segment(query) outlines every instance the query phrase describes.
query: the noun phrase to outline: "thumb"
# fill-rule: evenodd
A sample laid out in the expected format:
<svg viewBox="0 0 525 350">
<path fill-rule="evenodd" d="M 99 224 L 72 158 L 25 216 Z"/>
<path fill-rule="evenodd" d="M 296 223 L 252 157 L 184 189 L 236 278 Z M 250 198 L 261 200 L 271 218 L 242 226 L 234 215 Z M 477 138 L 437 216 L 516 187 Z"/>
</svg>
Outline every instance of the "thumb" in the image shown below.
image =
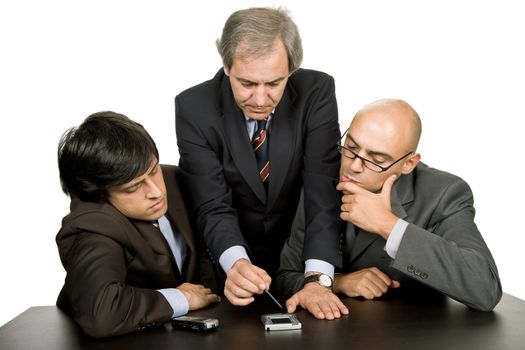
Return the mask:
<svg viewBox="0 0 525 350">
<path fill-rule="evenodd" d="M 393 288 L 399 288 L 400 286 L 400 282 L 396 280 L 392 280 L 391 285 L 388 287 Z"/>
<path fill-rule="evenodd" d="M 397 178 L 398 177 L 394 174 L 393 174 L 386 179 L 383 185 L 381 192 L 383 197 L 386 196 L 387 196 L 388 199 L 390 199 L 390 194 L 394 183 Z"/>
<path fill-rule="evenodd" d="M 289 313 L 294 313 L 298 304 L 298 299 L 297 295 L 294 295 L 286 301 L 286 306 L 288 314 Z"/>
</svg>

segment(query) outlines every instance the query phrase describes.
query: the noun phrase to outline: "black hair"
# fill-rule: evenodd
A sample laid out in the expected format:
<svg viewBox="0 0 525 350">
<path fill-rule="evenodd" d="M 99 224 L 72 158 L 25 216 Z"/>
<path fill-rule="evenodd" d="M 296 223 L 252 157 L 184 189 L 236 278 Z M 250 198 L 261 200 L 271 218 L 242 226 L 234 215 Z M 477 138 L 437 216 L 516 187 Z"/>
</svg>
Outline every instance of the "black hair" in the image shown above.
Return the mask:
<svg viewBox="0 0 525 350">
<path fill-rule="evenodd" d="M 61 137 L 58 148 L 58 164 L 62 189 L 68 196 L 75 196 L 84 201 L 97 202 L 107 200 L 107 189 L 112 186 L 124 184 L 143 174 L 150 168 L 152 161 L 159 158 L 158 150 L 152 138 L 142 126 L 124 115 L 109 111 L 91 114 L 80 126 L 68 129 Z"/>
</svg>

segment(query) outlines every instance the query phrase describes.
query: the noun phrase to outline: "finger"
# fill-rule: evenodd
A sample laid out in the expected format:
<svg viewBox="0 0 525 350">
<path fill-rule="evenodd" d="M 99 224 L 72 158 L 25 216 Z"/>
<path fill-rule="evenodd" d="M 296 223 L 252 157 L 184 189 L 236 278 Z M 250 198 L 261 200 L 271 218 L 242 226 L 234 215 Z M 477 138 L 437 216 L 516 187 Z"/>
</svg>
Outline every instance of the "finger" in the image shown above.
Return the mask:
<svg viewBox="0 0 525 350">
<path fill-rule="evenodd" d="M 347 314 L 348 310 L 344 304 L 341 301 L 338 296 L 332 293 L 328 293 L 323 303 L 331 309 L 328 312 L 326 307 L 321 303 L 321 308 L 325 314 L 325 317 L 328 319 L 340 318 L 342 313 Z"/>
<path fill-rule="evenodd" d="M 228 278 L 225 282 L 225 291 L 228 290 L 232 295 L 243 298 L 250 297 L 258 291 L 257 287 L 241 277 L 237 277 L 238 281 L 234 278 Z"/>
<path fill-rule="evenodd" d="M 383 284 L 387 287 L 391 285 L 392 283 L 392 281 L 389 276 L 377 268 L 376 269 L 375 267 L 370 270 L 374 276 L 381 280 L 383 282 L 382 283 L 376 280 L 377 281 L 376 284 Z M 371 277 L 372 279 L 374 278 L 372 277 Z"/>
<path fill-rule="evenodd" d="M 232 289 L 232 290 L 236 288 L 244 290 L 251 294 L 262 293 L 260 286 L 256 285 L 262 281 L 256 274 L 252 272 L 240 271 L 232 269 L 228 274 L 226 282 Z M 255 281 L 251 280 L 255 278 Z"/>
<path fill-rule="evenodd" d="M 375 289 L 375 287 L 371 285 L 367 285 L 359 288 L 359 293 L 366 299 L 370 300 L 375 298 L 376 297 L 377 297 Z"/>
<path fill-rule="evenodd" d="M 248 288 L 255 293 L 260 293 L 264 292 L 264 290 L 268 289 L 271 282 L 271 278 L 266 272 L 266 271 L 254 265 L 251 264 L 244 266 L 238 270 L 240 274 L 245 280 L 249 282 L 249 284 L 246 284 L 246 288 Z M 255 287 L 255 290 L 252 289 Z"/>
<path fill-rule="evenodd" d="M 292 297 L 287 300 L 285 304 L 287 309 L 288 314 L 289 313 L 291 313 L 295 312 L 296 309 L 298 304 L 298 299 L 297 295 L 293 295 Z"/>
<path fill-rule="evenodd" d="M 314 302 L 310 303 L 309 302 L 307 306 L 306 304 L 306 308 L 315 318 L 320 319 L 325 319 L 325 314 L 321 309 L 318 303 Z"/>
<path fill-rule="evenodd" d="M 364 294 L 365 298 L 369 299 L 373 299 L 382 295 L 382 293 L 378 287 L 377 289 L 377 286 L 373 284 L 370 284 L 366 286 L 366 290 Z"/>
<path fill-rule="evenodd" d="M 335 305 L 338 310 L 341 314 L 348 315 L 349 313 L 349 311 L 345 304 L 341 301 L 339 297 L 337 297 L 334 293 L 335 299 L 336 297 L 335 304 Z"/>
<path fill-rule="evenodd" d="M 254 297 L 242 298 L 238 297 L 234 295 L 228 290 L 224 289 L 224 294 L 231 304 L 238 306 L 245 306 L 249 304 L 254 301 Z"/>
<path fill-rule="evenodd" d="M 385 293 L 388 289 L 391 283 L 391 281 L 389 278 L 387 283 L 382 279 L 376 275 L 372 275 L 374 276 L 368 280 L 369 284 L 368 283 L 369 290 L 373 293 L 375 297 L 378 297 Z"/>
<path fill-rule="evenodd" d="M 371 278 L 367 278 L 360 283 L 357 288 L 358 292 L 366 299 L 372 299 L 376 297 L 379 297 L 389 288 L 383 284 L 382 280 L 378 279 L 375 281 Z M 382 285 L 382 287 L 379 286 Z"/>
<path fill-rule="evenodd" d="M 340 216 L 341 220 L 349 222 L 352 222 L 352 219 L 349 213 L 349 212 L 342 211 L 340 214 Z"/>
<path fill-rule="evenodd" d="M 341 191 L 345 194 L 351 194 L 366 193 L 367 191 L 368 190 L 362 188 L 355 184 L 351 182 L 340 182 L 336 187 L 337 191 Z"/>
<path fill-rule="evenodd" d="M 213 303 L 222 301 L 219 295 L 211 293 L 213 294 L 207 294 L 206 297 L 207 301 L 208 299 L 208 303 Z"/>
<path fill-rule="evenodd" d="M 264 282 L 265 287 L 264 290 L 269 290 L 272 280 L 272 279 L 269 275 L 265 270 L 259 268 L 259 270 L 257 273 L 259 276 Z"/>
<path fill-rule="evenodd" d="M 390 288 L 399 288 L 400 286 L 400 282 L 396 280 L 392 280 L 392 284 L 391 282 Z"/>
<path fill-rule="evenodd" d="M 346 194 L 348 195 L 343 195 L 341 198 L 341 202 L 344 204 L 351 204 L 355 201 L 354 200 L 355 195 L 354 195 Z"/>
<path fill-rule="evenodd" d="M 332 303 L 327 302 L 323 302 L 319 304 L 320 309 L 323 314 L 325 319 L 330 320 L 334 320 L 332 319 L 340 317 L 340 315 L 337 309 L 337 313 L 334 313 L 333 307 L 335 307 L 335 303 L 333 306 Z M 338 315 L 336 315 L 339 314 L 339 317 Z"/>
<path fill-rule="evenodd" d="M 397 177 L 395 174 L 393 174 L 386 179 L 383 185 L 381 192 L 382 196 L 389 200 L 390 202 L 390 196 L 392 187 Z"/>
</svg>

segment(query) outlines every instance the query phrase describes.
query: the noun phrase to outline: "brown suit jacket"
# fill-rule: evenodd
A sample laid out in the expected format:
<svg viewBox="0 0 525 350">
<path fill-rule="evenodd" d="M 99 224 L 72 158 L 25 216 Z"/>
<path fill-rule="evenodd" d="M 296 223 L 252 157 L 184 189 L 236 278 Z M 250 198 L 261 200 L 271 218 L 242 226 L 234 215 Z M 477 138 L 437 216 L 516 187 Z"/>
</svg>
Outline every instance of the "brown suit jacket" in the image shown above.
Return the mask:
<svg viewBox="0 0 525 350">
<path fill-rule="evenodd" d="M 187 253 L 181 276 L 171 251 L 162 234 L 151 222 L 129 219 L 108 203 L 96 203 L 84 202 L 74 198 L 71 202 L 71 212 L 63 219 L 61 228 L 56 239 L 61 260 L 67 274 L 63 288 L 57 300 L 57 305 L 74 319 L 88 335 L 102 337 L 126 333 L 140 329 L 158 325 L 170 319 L 172 315 L 172 309 L 167 301 L 156 289 L 174 288 L 184 282 L 201 282 L 205 276 L 212 276 L 212 265 L 206 254 L 202 254 L 191 227 L 176 178 L 177 167 L 163 165 L 162 168 L 167 191 L 168 203 L 167 217 L 171 223 L 174 230 L 183 235 L 187 245 Z"/>
</svg>

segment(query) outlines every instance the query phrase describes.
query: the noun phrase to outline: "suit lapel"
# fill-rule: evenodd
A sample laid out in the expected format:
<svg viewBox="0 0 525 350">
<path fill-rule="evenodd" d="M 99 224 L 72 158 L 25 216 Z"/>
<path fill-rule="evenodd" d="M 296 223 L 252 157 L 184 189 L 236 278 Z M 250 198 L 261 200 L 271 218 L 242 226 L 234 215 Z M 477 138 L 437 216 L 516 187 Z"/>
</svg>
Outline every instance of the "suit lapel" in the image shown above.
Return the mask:
<svg viewBox="0 0 525 350">
<path fill-rule="evenodd" d="M 276 200 L 286 178 L 290 163 L 293 157 L 293 152 L 297 134 L 294 130 L 296 120 L 295 116 L 296 112 L 293 107 L 293 101 L 297 95 L 289 82 L 288 85 L 280 102 L 276 108 L 272 121 L 269 142 L 270 175 L 267 207 L 271 208 Z"/>
<path fill-rule="evenodd" d="M 230 153 L 236 166 L 252 190 L 260 200 L 264 203 L 266 202 L 266 193 L 263 185 L 259 177 L 255 157 L 248 134 L 246 130 L 244 116 L 234 100 L 228 76 L 224 76 L 222 83 L 222 104 L 223 108 L 222 123 L 226 141 L 228 144 Z"/>
<path fill-rule="evenodd" d="M 169 246 L 162 235 L 159 229 L 154 226 L 150 221 L 145 221 L 133 220 L 134 224 L 141 235 L 147 242 L 152 249 L 154 251 L 158 254 L 169 256 L 172 259 L 172 255 Z"/>
<path fill-rule="evenodd" d="M 197 249 L 190 223 L 187 214 L 183 199 L 178 187 L 175 186 L 176 182 L 175 167 L 163 167 L 163 173 L 167 190 L 168 202 L 168 211 L 166 215 L 170 223 L 175 234 L 181 234 L 186 244 L 186 257 L 183 264 L 180 268 L 182 272 L 184 281 L 190 279 L 189 273 L 191 274 L 195 271 L 197 263 Z"/>
</svg>

